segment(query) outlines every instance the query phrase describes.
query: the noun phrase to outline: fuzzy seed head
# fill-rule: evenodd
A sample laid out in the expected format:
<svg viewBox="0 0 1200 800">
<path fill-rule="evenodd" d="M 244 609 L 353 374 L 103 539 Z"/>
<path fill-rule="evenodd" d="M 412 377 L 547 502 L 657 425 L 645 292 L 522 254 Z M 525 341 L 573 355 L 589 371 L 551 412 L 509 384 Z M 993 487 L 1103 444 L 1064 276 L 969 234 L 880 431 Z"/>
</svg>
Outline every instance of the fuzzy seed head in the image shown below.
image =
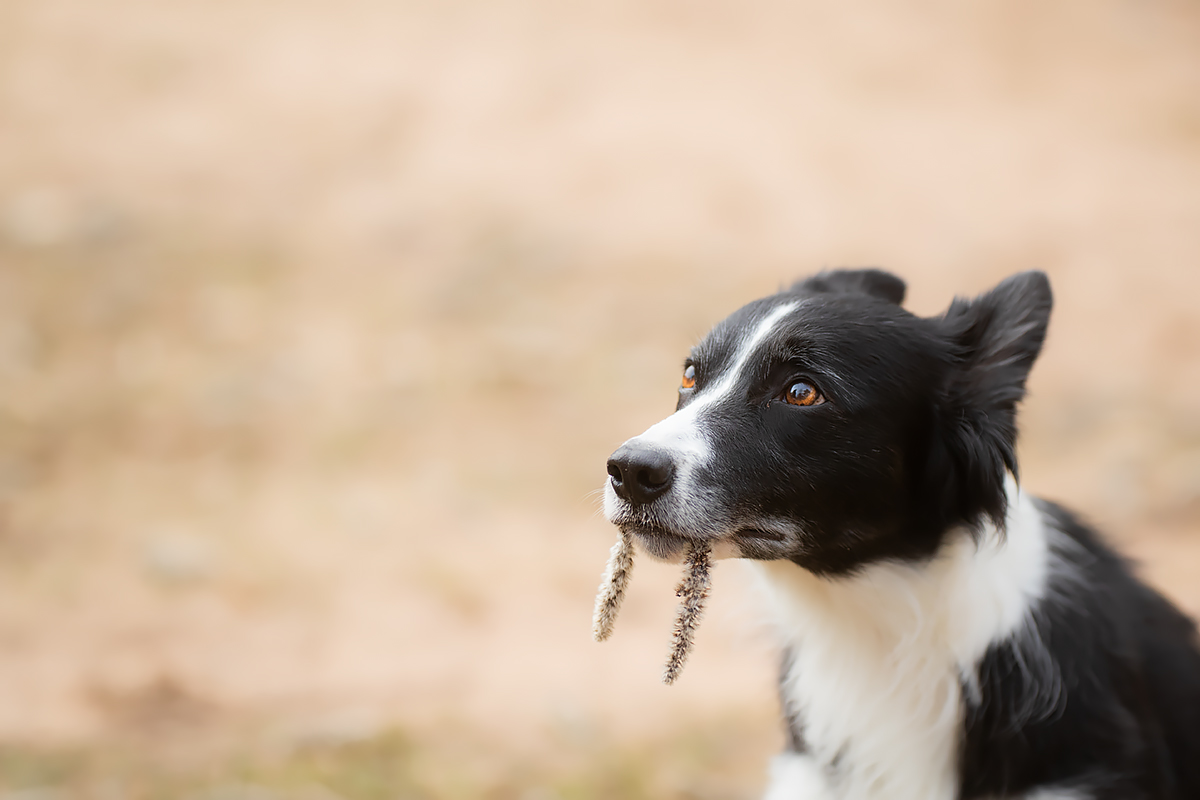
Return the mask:
<svg viewBox="0 0 1200 800">
<path fill-rule="evenodd" d="M 702 616 L 711 585 L 710 569 L 711 561 L 711 547 L 705 544 L 692 544 L 686 558 L 686 571 L 676 593 L 681 599 L 673 631 L 671 646 L 662 681 L 668 685 L 672 684 L 677 678 L 694 642 L 695 632 Z"/>
<path fill-rule="evenodd" d="M 593 618 L 593 636 L 596 642 L 603 642 L 611 635 L 617 614 L 625 595 L 633 565 L 634 548 L 631 536 L 622 531 L 619 539 L 611 550 L 609 560 L 597 594 Z"/>
</svg>

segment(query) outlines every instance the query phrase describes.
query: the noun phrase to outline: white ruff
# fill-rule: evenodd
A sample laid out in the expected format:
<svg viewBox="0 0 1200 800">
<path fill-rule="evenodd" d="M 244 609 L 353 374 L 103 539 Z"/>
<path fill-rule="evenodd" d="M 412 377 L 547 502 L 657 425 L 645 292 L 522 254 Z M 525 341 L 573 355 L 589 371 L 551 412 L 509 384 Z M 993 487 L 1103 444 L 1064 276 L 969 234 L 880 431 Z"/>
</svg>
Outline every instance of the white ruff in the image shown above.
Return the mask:
<svg viewBox="0 0 1200 800">
<path fill-rule="evenodd" d="M 1048 534 L 1036 506 L 1010 481 L 1006 539 L 989 527 L 978 545 L 965 533 L 948 541 L 934 561 L 916 565 L 880 563 L 848 578 L 819 578 L 788 561 L 746 562 L 763 578 L 784 644 L 794 651 L 794 663 L 782 686 L 788 712 L 798 714 L 809 751 L 802 755 L 785 754 L 777 761 L 767 799 L 808 798 L 851 800 L 954 800 L 959 784 L 957 761 L 962 721 L 961 680 L 975 681 L 977 665 L 990 643 L 1006 638 L 1027 620 L 1031 606 L 1043 593 L 1049 568 Z"/>
</svg>

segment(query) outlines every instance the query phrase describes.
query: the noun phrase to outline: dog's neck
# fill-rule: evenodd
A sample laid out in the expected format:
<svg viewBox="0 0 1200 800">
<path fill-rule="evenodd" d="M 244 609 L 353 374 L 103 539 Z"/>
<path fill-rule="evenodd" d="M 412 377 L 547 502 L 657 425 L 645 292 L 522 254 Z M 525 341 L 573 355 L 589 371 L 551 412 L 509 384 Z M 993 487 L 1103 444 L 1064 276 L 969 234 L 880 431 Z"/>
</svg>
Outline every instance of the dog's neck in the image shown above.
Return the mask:
<svg viewBox="0 0 1200 800">
<path fill-rule="evenodd" d="M 835 780 L 859 784 L 840 786 L 844 796 L 858 798 L 953 797 L 962 694 L 973 690 L 977 665 L 990 644 L 1009 637 L 1020 628 L 1043 591 L 1049 562 L 1046 530 L 1038 509 L 1010 478 L 1007 485 L 1009 508 L 1004 532 L 990 526 L 974 537 L 967 531 L 950 531 L 936 557 L 920 563 L 880 562 L 853 575 L 835 578 L 819 577 L 788 561 L 750 562 L 763 579 L 777 627 L 791 664 L 780 681 L 786 710 L 812 758 Z"/>
<path fill-rule="evenodd" d="M 918 636 L 924 641 L 932 637 L 966 664 L 974 663 L 986 645 L 1014 630 L 1022 620 L 1032 600 L 1040 596 L 1045 580 L 1047 542 L 1041 514 L 1032 501 L 1010 478 L 1006 486 L 1009 503 L 1005 531 L 988 524 L 975 536 L 963 529 L 949 532 L 941 549 L 931 560 L 915 563 L 879 562 L 849 576 L 819 577 L 788 561 L 749 562 L 762 576 L 770 594 L 772 611 L 786 643 L 807 632 L 830 628 L 846 638 L 848 646 L 857 641 L 866 646 L 890 650 Z"/>
</svg>

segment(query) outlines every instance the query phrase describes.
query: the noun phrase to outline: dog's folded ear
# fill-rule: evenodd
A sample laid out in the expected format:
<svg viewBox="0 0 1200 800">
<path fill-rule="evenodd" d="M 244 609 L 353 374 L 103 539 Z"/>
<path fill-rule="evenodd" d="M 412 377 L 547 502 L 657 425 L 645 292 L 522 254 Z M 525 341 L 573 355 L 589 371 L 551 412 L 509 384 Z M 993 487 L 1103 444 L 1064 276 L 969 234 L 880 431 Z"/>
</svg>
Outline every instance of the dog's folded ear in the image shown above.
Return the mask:
<svg viewBox="0 0 1200 800">
<path fill-rule="evenodd" d="M 790 291 L 805 293 L 852 293 L 867 294 L 898 305 L 902 303 L 905 295 L 906 286 L 903 280 L 887 272 L 877 269 L 842 269 L 822 272 L 793 284 Z"/>
<path fill-rule="evenodd" d="M 1007 471 L 1016 476 L 1016 405 L 1024 397 L 1026 380 L 1044 341 L 1052 305 L 1052 294 L 1046 274 L 1032 271 L 1014 275 L 973 300 L 956 299 L 939 320 L 955 351 L 956 361 L 951 365 L 944 391 L 943 426 L 946 446 L 956 475 L 949 485 L 957 487 L 959 505 L 967 521 L 985 514 L 1001 526 L 1005 515 L 1004 481 Z"/>
</svg>

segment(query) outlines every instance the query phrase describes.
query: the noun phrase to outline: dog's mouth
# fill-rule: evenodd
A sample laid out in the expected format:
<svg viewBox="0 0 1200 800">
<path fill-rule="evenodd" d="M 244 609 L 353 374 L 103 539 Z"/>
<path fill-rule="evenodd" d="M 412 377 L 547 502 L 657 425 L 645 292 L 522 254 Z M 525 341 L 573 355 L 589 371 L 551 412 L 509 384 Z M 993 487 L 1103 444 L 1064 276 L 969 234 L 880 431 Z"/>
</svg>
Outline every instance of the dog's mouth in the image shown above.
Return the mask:
<svg viewBox="0 0 1200 800">
<path fill-rule="evenodd" d="M 753 527 L 741 528 L 722 535 L 686 535 L 651 526 L 629 525 L 622 528 L 625 532 L 632 534 L 643 550 L 653 558 L 672 563 L 680 563 L 691 545 L 699 543 L 709 544 L 714 550 L 717 558 L 735 557 L 768 560 L 785 557 L 791 536 L 781 531 Z"/>
<path fill-rule="evenodd" d="M 731 535 L 731 540 L 738 552 L 739 557 L 758 560 L 772 560 L 789 557 L 796 544 L 796 533 L 757 527 L 749 527 L 737 530 Z"/>
</svg>

